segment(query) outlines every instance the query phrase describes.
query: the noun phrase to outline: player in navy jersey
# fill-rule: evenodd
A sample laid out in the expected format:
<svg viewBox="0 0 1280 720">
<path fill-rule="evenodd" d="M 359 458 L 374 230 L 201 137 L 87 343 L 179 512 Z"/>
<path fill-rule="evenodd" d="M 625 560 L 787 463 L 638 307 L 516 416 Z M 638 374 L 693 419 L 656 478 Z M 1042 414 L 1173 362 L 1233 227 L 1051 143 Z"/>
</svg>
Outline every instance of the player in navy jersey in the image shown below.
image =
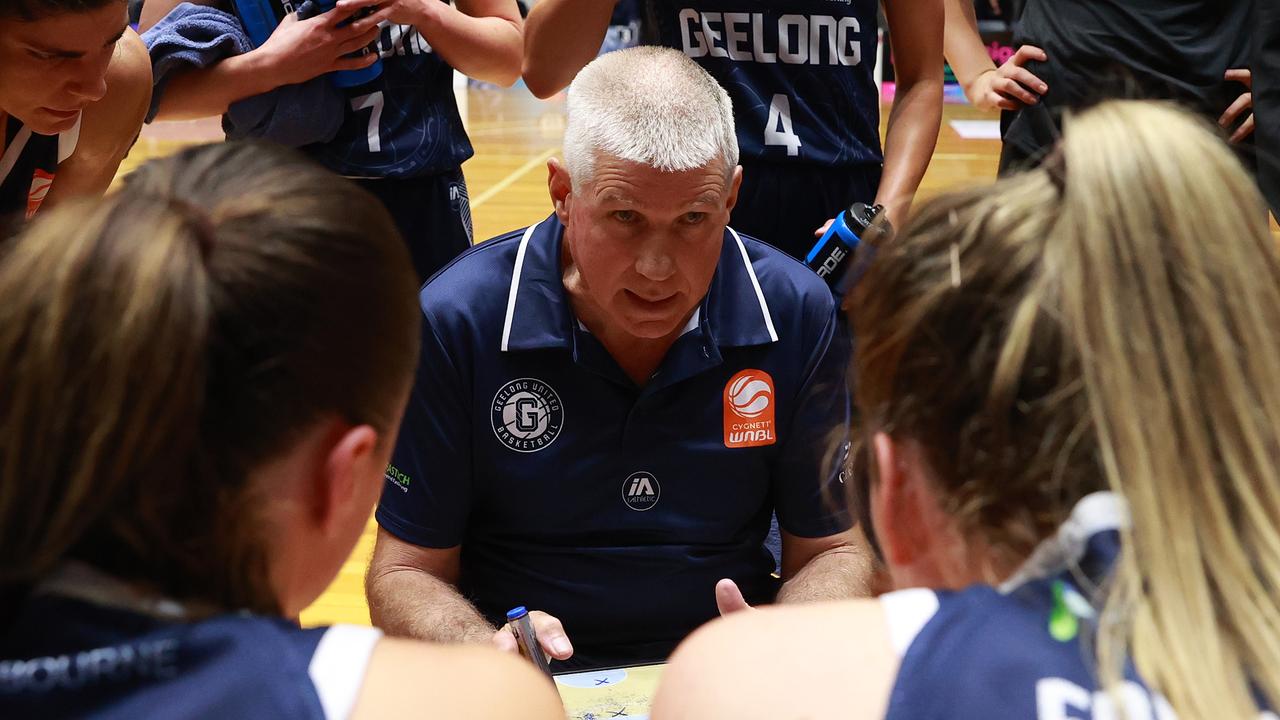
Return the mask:
<svg viewBox="0 0 1280 720">
<path fill-rule="evenodd" d="M 1280 384 L 1280 256 L 1265 223 L 1262 200 L 1247 172 L 1208 123 L 1162 104 L 1115 100 L 1069 119 L 1064 140 L 1045 165 L 983 189 L 966 190 L 932 201 L 916 215 L 906 236 L 888 240 L 850 297 L 849 313 L 859 338 L 854 368 L 865 466 L 854 473 L 853 502 L 870 520 L 896 590 L 875 600 L 740 613 L 711 625 L 676 651 L 651 713 L 655 720 L 708 717 L 761 718 L 796 717 L 904 720 L 1268 718 L 1280 695 L 1280 600 L 1273 591 L 1280 578 L 1280 395 L 1257 390 Z"/>
<path fill-rule="evenodd" d="M 356 179 L 387 206 L 410 249 L 414 264 L 422 281 L 472 244 L 470 204 L 460 165 L 474 153 L 458 113 L 452 82 L 454 68 L 473 78 L 509 87 L 519 76 L 522 19 L 514 0 L 460 0 L 454 5 L 438 0 L 341 0 L 331 12 L 309 20 L 284 22 L 270 40 L 258 49 L 199 70 L 188 71 L 170 82 L 160 103 L 158 118 L 197 117 L 223 113 L 234 102 L 335 70 L 363 68 L 380 58 L 382 72 L 366 84 L 343 88 L 346 104 L 343 124 L 332 140 L 305 146 L 302 150 L 336 172 Z M 153 22 L 181 0 L 151 0 L 161 7 L 147 11 Z M 342 56 L 371 43 L 377 52 L 356 59 Z"/>
<path fill-rule="evenodd" d="M 549 162 L 549 190 L 556 212 L 535 225 L 482 244 L 436 275 L 422 290 L 423 356 L 377 515 L 380 529 L 367 583 L 372 620 L 390 633 L 451 642 L 493 643 L 515 648 L 501 620 L 517 604 L 534 608 L 539 637 L 550 656 L 582 668 L 662 660 L 684 635 L 719 612 L 745 604 L 865 595 L 869 561 L 846 514 L 823 500 L 836 475 L 824 452 L 831 432 L 847 423 L 846 346 L 835 340 L 838 323 L 831 293 L 814 273 L 776 249 L 726 227 L 741 176 L 728 97 L 709 75 L 679 51 L 641 46 L 603 55 L 584 69 L 570 89 L 564 161 Z M 782 580 L 763 544 L 775 509 L 782 528 Z"/>
<path fill-rule="evenodd" d="M 873 75 L 877 46 L 877 2 L 873 0 L 773 0 L 765 3 L 739 0 L 646 0 L 644 18 L 647 41 L 682 50 L 707 70 L 727 89 L 733 102 L 744 175 L 741 197 L 732 217 L 733 225 L 802 259 L 813 246 L 815 229 L 856 201 L 886 205 L 891 220 L 901 222 L 928 164 L 936 141 L 941 116 L 943 7 L 940 0 L 889 0 L 885 5 L 894 47 L 897 93 L 883 152 L 881 147 L 879 99 Z M 531 10 L 525 36 L 524 78 L 533 92 L 543 98 L 563 88 L 583 64 L 593 57 L 614 3 L 595 0 L 542 0 Z"/>
<path fill-rule="evenodd" d="M 45 203 L 83 194 L 99 194 L 106 190 L 118 167 L 137 137 L 150 95 L 150 65 L 138 36 L 127 25 L 127 6 L 124 0 L 8 0 L 0 5 L 0 220 L 32 217 Z"/>
<path fill-rule="evenodd" d="M 551 685 L 527 663 L 486 649 L 445 649 L 389 640 L 368 626 L 301 629 L 295 620 L 335 576 L 368 520 L 405 402 L 416 355 L 415 277 L 389 217 L 371 196 L 291 151 L 264 145 L 222 144 L 191 149 L 144 166 L 108 199 L 74 204 L 43 214 L 23 234 L 5 241 L 0 259 L 0 386 L 0 678 L 0 716 L 7 718 L 301 718 L 330 720 L 391 717 L 564 718 Z"/>
</svg>

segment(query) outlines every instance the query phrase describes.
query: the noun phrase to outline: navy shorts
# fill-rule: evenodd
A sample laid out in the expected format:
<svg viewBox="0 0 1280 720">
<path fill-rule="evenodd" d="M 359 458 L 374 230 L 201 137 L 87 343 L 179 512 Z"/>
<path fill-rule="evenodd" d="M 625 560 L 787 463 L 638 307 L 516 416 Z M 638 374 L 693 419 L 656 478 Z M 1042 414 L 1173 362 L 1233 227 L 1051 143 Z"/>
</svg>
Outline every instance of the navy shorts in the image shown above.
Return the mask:
<svg viewBox="0 0 1280 720">
<path fill-rule="evenodd" d="M 882 168 L 878 164 L 836 168 L 822 168 L 804 165 L 743 161 L 743 182 L 730 223 L 735 230 L 769 243 L 802 260 L 816 243 L 815 230 L 855 202 L 872 203 L 878 189 Z"/>
<path fill-rule="evenodd" d="M 435 175 L 403 179 L 356 179 L 357 183 L 377 197 L 390 213 L 410 252 L 414 267 L 423 283 L 453 259 L 471 246 L 473 233 L 469 199 L 461 169 Z"/>
</svg>

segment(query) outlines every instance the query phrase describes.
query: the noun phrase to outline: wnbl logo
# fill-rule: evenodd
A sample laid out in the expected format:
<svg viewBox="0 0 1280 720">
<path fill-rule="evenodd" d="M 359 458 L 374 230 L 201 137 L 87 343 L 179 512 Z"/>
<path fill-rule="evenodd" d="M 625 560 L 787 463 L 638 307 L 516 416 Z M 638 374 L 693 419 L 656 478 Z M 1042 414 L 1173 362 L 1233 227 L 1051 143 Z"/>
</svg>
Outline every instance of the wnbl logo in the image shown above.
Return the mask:
<svg viewBox="0 0 1280 720">
<path fill-rule="evenodd" d="M 624 502 L 631 509 L 640 512 L 647 511 L 656 505 L 660 497 L 661 489 L 656 477 L 647 472 L 635 472 L 624 481 L 622 491 Z"/>
<path fill-rule="evenodd" d="M 775 421 L 775 386 L 772 378 L 768 373 L 758 369 L 747 369 L 733 376 L 726 385 L 723 395 L 724 443 L 727 448 L 757 447 L 775 444 L 777 440 Z"/>
</svg>

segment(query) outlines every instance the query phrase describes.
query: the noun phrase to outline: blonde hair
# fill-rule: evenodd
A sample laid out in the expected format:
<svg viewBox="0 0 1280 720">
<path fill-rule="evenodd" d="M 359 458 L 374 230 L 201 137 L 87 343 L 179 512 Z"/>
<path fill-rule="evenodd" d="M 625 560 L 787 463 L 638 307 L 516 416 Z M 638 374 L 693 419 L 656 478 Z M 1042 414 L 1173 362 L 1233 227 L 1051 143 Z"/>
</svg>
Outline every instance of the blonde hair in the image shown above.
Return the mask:
<svg viewBox="0 0 1280 720">
<path fill-rule="evenodd" d="M 1109 587 L 1097 644 L 1100 677 L 1109 688 L 1120 682 L 1124 661 L 1132 657 L 1142 677 L 1186 718 L 1257 716 L 1254 687 L 1272 702 L 1280 701 L 1280 266 L 1261 199 L 1251 179 L 1213 129 L 1182 112 L 1153 102 L 1109 102 L 1070 119 L 1060 149 L 1044 166 L 985 188 L 941 197 L 922 208 L 903 237 L 886 245 L 850 301 L 859 341 L 855 363 L 859 406 L 869 427 L 920 441 L 949 510 L 964 529 L 1007 562 L 1020 558 L 1064 520 L 1073 503 L 1092 490 L 1111 489 L 1127 498 L 1131 519 Z"/>
</svg>

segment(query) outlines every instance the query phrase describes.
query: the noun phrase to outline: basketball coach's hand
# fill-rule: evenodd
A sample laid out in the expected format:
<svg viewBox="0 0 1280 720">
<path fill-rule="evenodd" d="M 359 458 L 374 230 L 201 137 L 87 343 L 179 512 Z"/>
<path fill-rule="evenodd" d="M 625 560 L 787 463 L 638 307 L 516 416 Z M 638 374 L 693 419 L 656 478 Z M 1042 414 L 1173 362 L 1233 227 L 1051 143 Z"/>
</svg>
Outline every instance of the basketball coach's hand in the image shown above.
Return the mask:
<svg viewBox="0 0 1280 720">
<path fill-rule="evenodd" d="M 539 644 L 548 656 L 557 660 L 565 660 L 573 656 L 573 648 L 561 623 L 557 618 L 541 611 L 531 611 L 529 615 Z M 505 652 L 519 653 L 518 643 L 508 626 L 504 626 L 493 634 L 492 641 L 495 646 Z"/>
<path fill-rule="evenodd" d="M 752 610 L 751 606 L 747 603 L 740 589 L 733 580 L 725 578 L 719 581 L 715 588 L 715 594 L 717 607 L 721 616 L 745 610 Z"/>
<path fill-rule="evenodd" d="M 351 14 L 331 11 L 300 21 L 293 12 L 287 15 L 259 50 L 268 61 L 275 79 L 281 86 L 305 82 L 328 72 L 360 69 L 368 66 L 378 59 L 377 52 L 354 58 L 343 57 L 373 43 L 378 37 L 379 29 L 375 23 L 356 22 L 339 27 Z"/>
<path fill-rule="evenodd" d="M 999 67 L 982 72 L 965 89 L 966 96 L 974 106 L 986 110 L 1002 109 L 1015 110 L 1039 103 L 1040 97 L 1048 91 L 1047 84 L 1023 66 L 1030 61 L 1046 62 L 1047 54 L 1036 46 L 1024 45 L 1018 49 L 1012 57 Z"/>
</svg>

